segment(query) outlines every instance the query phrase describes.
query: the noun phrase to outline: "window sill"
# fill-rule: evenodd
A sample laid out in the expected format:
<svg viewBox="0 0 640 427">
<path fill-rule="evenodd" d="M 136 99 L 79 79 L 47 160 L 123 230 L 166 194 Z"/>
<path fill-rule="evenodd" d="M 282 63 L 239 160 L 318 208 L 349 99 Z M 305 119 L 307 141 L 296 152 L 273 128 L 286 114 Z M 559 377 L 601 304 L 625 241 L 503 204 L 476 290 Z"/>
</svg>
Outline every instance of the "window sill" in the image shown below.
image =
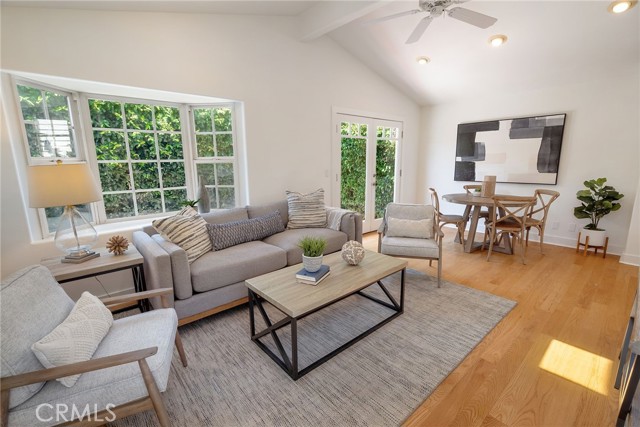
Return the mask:
<svg viewBox="0 0 640 427">
<path fill-rule="evenodd" d="M 98 243 L 93 247 L 103 246 L 107 239 L 113 235 L 119 233 L 129 235 L 133 233 L 133 231 L 141 230 L 145 226 L 151 225 L 152 221 L 158 218 L 144 218 L 146 219 L 132 220 L 96 225 L 94 227 L 98 234 Z M 30 242 L 34 245 L 49 245 L 54 243 L 54 236 L 52 235 L 44 239 Z"/>
</svg>

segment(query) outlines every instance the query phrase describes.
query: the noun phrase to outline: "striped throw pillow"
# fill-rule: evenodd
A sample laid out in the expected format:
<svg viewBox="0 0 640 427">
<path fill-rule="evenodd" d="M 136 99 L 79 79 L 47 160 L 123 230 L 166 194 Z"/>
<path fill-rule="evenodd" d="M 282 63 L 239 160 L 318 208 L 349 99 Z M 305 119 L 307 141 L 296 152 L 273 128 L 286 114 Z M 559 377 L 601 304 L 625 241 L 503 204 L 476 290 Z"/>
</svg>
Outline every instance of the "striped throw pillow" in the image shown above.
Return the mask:
<svg viewBox="0 0 640 427">
<path fill-rule="evenodd" d="M 186 252 L 188 260 L 190 264 L 204 254 L 212 250 L 211 242 L 208 234 L 205 220 L 201 217 L 191 208 L 191 212 L 184 209 L 180 213 L 184 211 L 184 215 L 177 215 L 152 221 L 152 225 L 162 237 L 181 247 Z"/>
<path fill-rule="evenodd" d="M 289 221 L 287 225 L 288 229 L 311 228 L 316 228 L 325 227 L 327 222 L 327 216 L 324 201 L 324 189 L 320 189 L 308 194 L 303 194 L 295 192 L 286 191 L 288 206 L 288 211 Z"/>
</svg>

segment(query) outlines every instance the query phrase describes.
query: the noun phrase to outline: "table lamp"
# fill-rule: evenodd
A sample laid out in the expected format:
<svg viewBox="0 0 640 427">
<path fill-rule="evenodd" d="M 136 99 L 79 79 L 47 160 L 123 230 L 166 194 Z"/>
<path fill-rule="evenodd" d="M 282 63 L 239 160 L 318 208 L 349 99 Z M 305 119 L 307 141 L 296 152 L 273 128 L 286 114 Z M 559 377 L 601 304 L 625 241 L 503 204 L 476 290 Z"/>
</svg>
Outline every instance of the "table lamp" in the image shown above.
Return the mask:
<svg viewBox="0 0 640 427">
<path fill-rule="evenodd" d="M 64 211 L 59 223 L 54 240 L 57 247 L 67 254 L 61 261 L 76 263 L 82 262 L 100 255 L 90 249 L 97 240 L 97 233 L 95 229 L 78 211 L 74 206 L 101 200 L 101 193 L 90 169 L 86 163 L 63 164 L 59 159 L 55 165 L 30 166 L 28 171 L 29 193 L 29 207 L 42 208 L 64 206 Z"/>
</svg>

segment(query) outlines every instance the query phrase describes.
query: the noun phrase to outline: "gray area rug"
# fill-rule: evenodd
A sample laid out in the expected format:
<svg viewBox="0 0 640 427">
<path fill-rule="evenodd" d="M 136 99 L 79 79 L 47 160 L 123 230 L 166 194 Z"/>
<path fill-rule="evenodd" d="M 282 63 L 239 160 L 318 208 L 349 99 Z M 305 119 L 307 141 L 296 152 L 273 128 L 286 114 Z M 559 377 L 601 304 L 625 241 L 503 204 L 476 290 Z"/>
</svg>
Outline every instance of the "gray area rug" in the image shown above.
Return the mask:
<svg viewBox="0 0 640 427">
<path fill-rule="evenodd" d="M 404 313 L 297 381 L 293 380 L 249 339 L 249 313 L 246 305 L 182 327 L 180 331 L 190 366 L 184 369 L 175 354 L 167 391 L 162 394 L 174 426 L 389 426 L 401 424 L 438 385 L 517 303 L 500 297 L 444 281 L 438 290 L 435 278 L 409 269 L 406 275 L 405 308 Z M 300 363 L 303 368 L 393 312 L 357 294 L 307 317 L 298 323 Z M 155 414 L 148 412 L 119 420 L 113 426 L 156 426 Z M 395 295 L 399 294 L 399 273 L 383 281 Z M 289 346 L 287 327 L 278 331 L 285 348 Z M 379 288 L 373 285 L 367 292 L 378 295 Z M 277 311 L 271 307 L 270 314 L 277 318 Z M 261 319 L 256 309 L 256 319 Z"/>
</svg>

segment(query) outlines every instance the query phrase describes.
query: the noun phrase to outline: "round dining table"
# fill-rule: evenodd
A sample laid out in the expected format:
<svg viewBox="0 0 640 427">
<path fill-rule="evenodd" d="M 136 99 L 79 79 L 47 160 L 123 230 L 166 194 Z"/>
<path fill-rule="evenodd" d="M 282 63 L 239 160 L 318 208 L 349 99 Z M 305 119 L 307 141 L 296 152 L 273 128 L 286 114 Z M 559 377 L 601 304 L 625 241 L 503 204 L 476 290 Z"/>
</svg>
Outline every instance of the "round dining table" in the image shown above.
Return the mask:
<svg viewBox="0 0 640 427">
<path fill-rule="evenodd" d="M 483 206 L 488 207 L 490 211 L 493 209 L 494 203 L 492 197 L 484 197 L 480 195 L 476 195 L 467 193 L 456 193 L 452 194 L 446 194 L 441 197 L 448 202 L 472 207 L 469 230 L 464 246 L 464 252 L 470 253 L 481 248 L 483 244 L 482 242 L 475 242 L 475 237 L 480 216 L 480 211 Z M 513 254 L 511 239 L 505 236 L 502 240 L 502 246 L 494 246 L 493 251 Z"/>
</svg>

